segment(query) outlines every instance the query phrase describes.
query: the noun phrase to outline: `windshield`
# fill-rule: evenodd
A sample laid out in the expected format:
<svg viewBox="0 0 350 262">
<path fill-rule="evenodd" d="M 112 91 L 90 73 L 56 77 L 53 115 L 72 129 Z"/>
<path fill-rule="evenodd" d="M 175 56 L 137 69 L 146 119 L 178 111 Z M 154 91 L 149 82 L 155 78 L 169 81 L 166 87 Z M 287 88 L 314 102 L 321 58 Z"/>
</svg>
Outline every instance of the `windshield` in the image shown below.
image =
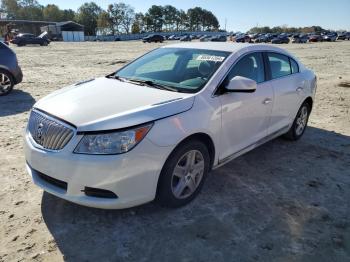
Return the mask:
<svg viewBox="0 0 350 262">
<path fill-rule="evenodd" d="M 114 76 L 120 79 L 124 79 L 134 81 L 143 81 L 143 83 L 153 83 L 152 87 L 162 86 L 169 87 L 174 91 L 194 93 L 200 90 L 204 86 L 230 53 L 228 52 L 198 49 L 178 48 L 159 48 L 149 53 L 138 59 L 116 72 Z"/>
</svg>

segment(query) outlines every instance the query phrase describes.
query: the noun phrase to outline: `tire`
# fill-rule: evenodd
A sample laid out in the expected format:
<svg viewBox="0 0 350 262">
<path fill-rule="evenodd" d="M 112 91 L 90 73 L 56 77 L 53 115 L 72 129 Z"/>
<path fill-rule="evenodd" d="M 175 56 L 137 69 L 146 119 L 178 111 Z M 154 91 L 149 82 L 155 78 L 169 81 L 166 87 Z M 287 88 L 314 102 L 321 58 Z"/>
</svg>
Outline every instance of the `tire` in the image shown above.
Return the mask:
<svg viewBox="0 0 350 262">
<path fill-rule="evenodd" d="M 15 83 L 13 76 L 8 72 L 0 69 L 0 96 L 4 96 L 10 93 L 12 90 Z"/>
<path fill-rule="evenodd" d="M 304 102 L 299 109 L 297 114 L 291 127 L 288 132 L 284 135 L 282 136 L 285 138 L 292 141 L 295 141 L 301 138 L 304 133 L 306 129 L 309 116 L 311 112 L 311 106 L 306 102 Z M 303 126 L 301 130 L 301 122 Z"/>
<path fill-rule="evenodd" d="M 156 199 L 160 205 L 173 208 L 185 205 L 194 199 L 199 193 L 208 174 L 210 166 L 210 156 L 207 147 L 201 142 L 197 140 L 191 140 L 184 143 L 180 144 L 170 155 L 164 165 L 159 178 Z"/>
</svg>

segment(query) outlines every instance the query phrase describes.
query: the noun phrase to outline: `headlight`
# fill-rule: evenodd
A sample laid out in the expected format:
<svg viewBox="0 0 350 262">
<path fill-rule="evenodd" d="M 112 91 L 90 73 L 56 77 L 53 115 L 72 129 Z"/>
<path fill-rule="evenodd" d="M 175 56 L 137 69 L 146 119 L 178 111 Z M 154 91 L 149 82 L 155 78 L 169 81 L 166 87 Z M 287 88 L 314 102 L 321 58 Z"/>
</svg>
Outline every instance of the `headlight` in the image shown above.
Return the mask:
<svg viewBox="0 0 350 262">
<path fill-rule="evenodd" d="M 119 154 L 124 153 L 129 151 L 137 145 L 146 135 L 153 125 L 151 124 L 143 126 L 123 131 L 115 132 L 110 132 L 94 134 L 85 134 L 74 151 L 74 153 L 87 154 Z"/>
</svg>

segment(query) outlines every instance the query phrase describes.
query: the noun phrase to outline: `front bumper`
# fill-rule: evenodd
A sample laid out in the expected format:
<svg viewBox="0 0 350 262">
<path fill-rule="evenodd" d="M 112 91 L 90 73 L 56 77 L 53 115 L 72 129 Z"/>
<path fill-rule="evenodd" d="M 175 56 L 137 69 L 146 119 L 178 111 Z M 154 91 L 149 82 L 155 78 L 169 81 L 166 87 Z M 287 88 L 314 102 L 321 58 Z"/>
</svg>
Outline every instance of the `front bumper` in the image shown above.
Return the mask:
<svg viewBox="0 0 350 262">
<path fill-rule="evenodd" d="M 53 152 L 40 149 L 34 146 L 30 134 L 26 131 L 24 148 L 25 154 L 27 171 L 31 176 L 35 184 L 52 194 L 69 201 L 79 204 L 96 208 L 113 209 L 117 209 L 131 207 L 151 201 L 155 198 L 158 178 L 164 163 L 173 148 L 169 147 L 160 147 L 155 145 L 146 138 L 132 150 L 124 154 L 116 155 L 90 155 L 76 154 L 72 153 L 76 145 L 82 136 L 76 135 L 60 152 Z M 113 192 L 119 198 L 112 198 L 94 197 L 86 195 L 84 191 L 85 187 L 107 190 Z M 61 181 L 67 183 L 67 189 L 65 190 L 41 178 L 40 173 L 47 176 Z"/>
</svg>

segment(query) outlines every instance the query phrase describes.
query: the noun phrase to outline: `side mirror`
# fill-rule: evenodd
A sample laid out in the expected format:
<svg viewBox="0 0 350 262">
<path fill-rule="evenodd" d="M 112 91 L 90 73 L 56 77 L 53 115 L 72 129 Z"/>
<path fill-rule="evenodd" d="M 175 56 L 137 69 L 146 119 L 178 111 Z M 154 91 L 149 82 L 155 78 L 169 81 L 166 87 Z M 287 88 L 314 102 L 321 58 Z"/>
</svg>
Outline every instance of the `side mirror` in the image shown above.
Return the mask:
<svg viewBox="0 0 350 262">
<path fill-rule="evenodd" d="M 253 80 L 245 77 L 239 76 L 234 76 L 236 77 L 232 78 L 226 86 L 227 87 L 225 87 L 228 92 L 249 92 L 247 93 L 255 92 L 257 87 L 257 85 L 256 81 Z"/>
</svg>

